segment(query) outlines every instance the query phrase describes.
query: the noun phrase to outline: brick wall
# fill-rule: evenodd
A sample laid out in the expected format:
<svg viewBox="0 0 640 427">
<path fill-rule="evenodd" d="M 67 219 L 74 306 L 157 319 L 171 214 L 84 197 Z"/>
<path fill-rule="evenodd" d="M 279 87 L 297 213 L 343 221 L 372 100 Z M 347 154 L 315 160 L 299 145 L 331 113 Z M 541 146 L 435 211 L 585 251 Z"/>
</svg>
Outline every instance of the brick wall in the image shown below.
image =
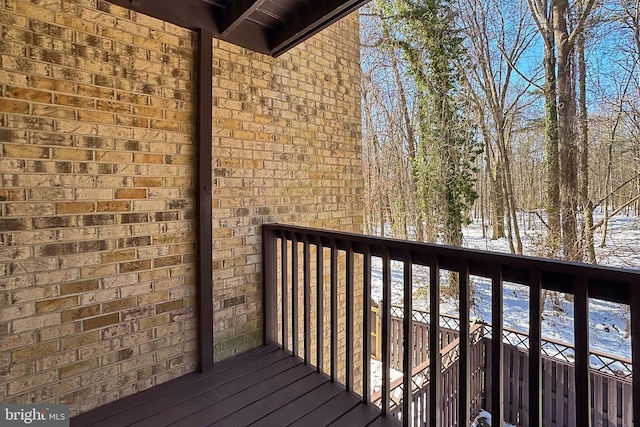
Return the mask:
<svg viewBox="0 0 640 427">
<path fill-rule="evenodd" d="M 196 369 L 194 254 L 193 145 L 194 39 L 189 31 L 100 2 L 86 0 L 8 1 L 0 2 L 0 292 L 0 399 L 4 402 L 55 402 L 72 404 L 72 413 L 83 411 Z"/>
<path fill-rule="evenodd" d="M 194 251 L 194 35 L 189 31 L 112 5 L 101 0 L 0 0 L 0 269 L 0 399 L 4 402 L 50 402 L 70 404 L 73 415 L 195 370 L 197 362 Z M 354 15 L 328 29 L 288 54 L 275 60 L 222 43 L 214 43 L 214 232 L 215 357 L 219 360 L 262 343 L 260 224 L 267 220 L 357 231 L 361 231 L 361 200 L 358 26 Z"/>
<path fill-rule="evenodd" d="M 221 42 L 214 45 L 214 97 L 213 126 L 214 176 L 213 191 L 215 357 L 219 359 L 258 345 L 262 339 L 260 224 L 266 221 L 358 232 L 362 231 L 362 188 L 359 42 L 357 13 L 346 18 L 276 60 Z"/>
</svg>

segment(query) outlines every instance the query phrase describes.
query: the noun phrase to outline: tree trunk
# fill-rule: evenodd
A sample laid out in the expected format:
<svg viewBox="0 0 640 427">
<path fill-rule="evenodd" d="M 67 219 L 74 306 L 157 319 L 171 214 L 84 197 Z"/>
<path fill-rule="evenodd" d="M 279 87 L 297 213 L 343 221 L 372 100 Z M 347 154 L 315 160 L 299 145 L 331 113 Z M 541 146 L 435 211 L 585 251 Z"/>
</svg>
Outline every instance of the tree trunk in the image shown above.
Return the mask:
<svg viewBox="0 0 640 427">
<path fill-rule="evenodd" d="M 503 188 L 503 183 L 502 168 L 497 166 L 498 160 L 493 165 L 489 171 L 489 178 L 491 186 L 492 214 L 492 241 L 504 237 L 505 237 L 505 204 Z"/>
<path fill-rule="evenodd" d="M 373 203 L 374 199 L 371 197 L 372 208 L 374 204 L 378 210 L 378 216 L 377 220 L 380 228 L 380 234 L 383 238 L 385 235 L 385 221 L 386 211 L 385 194 L 382 192 L 373 190 L 374 187 L 378 186 L 381 179 L 381 159 L 379 143 L 377 134 L 373 132 L 370 144 L 371 152 L 369 160 L 372 164 L 369 173 L 372 177 L 369 181 L 369 190 L 375 194 L 375 199 L 377 203 Z M 373 124 L 372 113 L 368 102 L 367 101 L 367 93 L 363 91 L 365 119 L 371 129 L 373 129 Z M 369 215 L 373 216 L 373 211 Z M 371 222 L 373 223 L 373 218 L 371 218 Z"/>
<path fill-rule="evenodd" d="M 507 237 L 509 248 L 511 253 L 516 253 L 516 249 L 514 245 L 514 237 L 512 221 L 513 219 L 511 215 L 511 211 L 509 207 L 508 197 L 505 197 L 505 201 L 507 202 L 507 216 L 506 220 L 507 230 Z M 506 185 L 504 179 L 502 183 L 503 185 L 503 193 L 507 193 Z"/>
<path fill-rule="evenodd" d="M 408 159 L 408 165 L 410 177 L 410 192 L 409 190 L 411 212 L 415 222 L 416 241 L 424 241 L 424 227 L 421 213 L 417 206 L 417 183 L 418 181 L 417 172 L 414 166 L 416 155 L 416 140 L 413 125 L 411 122 L 405 89 L 400 74 L 396 55 L 393 49 L 389 49 L 390 58 L 395 82 L 399 95 L 399 105 L 404 123 L 404 127 L 406 131 Z M 390 37 L 387 25 L 383 21 L 383 34 L 386 39 Z"/>
<path fill-rule="evenodd" d="M 582 231 L 586 256 L 589 263 L 596 263 L 593 233 L 593 204 L 589 198 L 589 178 L 588 157 L 589 153 L 588 140 L 588 120 L 586 96 L 586 66 L 584 42 L 584 36 L 580 34 L 577 40 L 577 49 L 579 84 L 579 114 L 580 136 L 581 155 L 580 160 L 580 195 L 583 212 Z"/>
<path fill-rule="evenodd" d="M 545 79 L 544 93 L 545 97 L 545 150 L 547 202 L 548 229 L 547 244 L 548 256 L 553 258 L 558 256 L 558 251 L 560 244 L 560 201 L 558 143 L 558 121 L 556 95 L 555 53 L 554 48 L 553 34 L 548 31 L 545 35 L 545 53 L 544 57 Z"/>
<path fill-rule="evenodd" d="M 510 223 L 509 227 L 510 239 L 510 249 L 517 254 L 522 254 L 522 244 L 516 212 L 515 198 L 513 188 L 509 155 L 504 133 L 500 132 L 497 136 L 500 153 L 500 164 L 502 167 L 502 173 L 504 185 L 505 204 Z M 500 121 L 497 123 L 499 129 L 504 129 L 503 118 L 496 118 Z M 515 240 L 515 249 L 514 247 L 513 240 Z"/>
<path fill-rule="evenodd" d="M 486 124 L 484 113 L 480 107 L 477 112 L 480 116 L 479 121 L 485 145 L 485 155 L 486 167 L 490 184 L 490 200 L 491 212 L 492 234 L 492 241 L 504 237 L 505 237 L 505 224 L 504 212 L 505 203 L 504 198 L 502 169 L 499 165 L 500 161 L 498 157 L 494 155 L 491 145 L 491 138 L 488 130 Z"/>
<path fill-rule="evenodd" d="M 607 195 L 604 200 L 603 211 L 603 224 L 600 245 L 602 248 L 606 246 L 606 237 L 608 229 L 608 212 L 610 195 L 611 183 L 612 168 L 613 160 L 612 158 L 613 154 L 613 142 L 615 138 L 615 125 L 609 142 L 608 151 L 608 157 L 607 170 L 605 180 L 605 191 Z"/>
<path fill-rule="evenodd" d="M 633 15 L 633 27 L 634 39 L 636 50 L 636 65 L 637 69 L 640 69 L 640 0 L 636 0 Z M 636 170 L 640 170 L 640 144 L 637 138 L 636 141 L 635 149 L 636 153 Z M 640 200 L 637 200 L 635 207 L 635 215 L 640 215 Z M 636 182 L 636 193 L 640 195 L 640 178 L 638 178 Z M 640 98 L 640 86 L 637 86 L 638 95 Z M 636 108 L 636 115 L 638 111 Z"/>
<path fill-rule="evenodd" d="M 560 169 L 561 219 L 562 243 L 563 254 L 565 259 L 580 260 L 580 255 L 577 249 L 578 238 L 576 213 L 577 209 L 578 184 L 577 179 L 577 150 L 574 125 L 575 121 L 575 98 L 572 74 L 572 46 L 570 42 L 566 19 L 568 11 L 568 0 L 554 0 L 553 17 L 555 40 L 557 47 L 557 78 L 558 146 Z"/>
</svg>

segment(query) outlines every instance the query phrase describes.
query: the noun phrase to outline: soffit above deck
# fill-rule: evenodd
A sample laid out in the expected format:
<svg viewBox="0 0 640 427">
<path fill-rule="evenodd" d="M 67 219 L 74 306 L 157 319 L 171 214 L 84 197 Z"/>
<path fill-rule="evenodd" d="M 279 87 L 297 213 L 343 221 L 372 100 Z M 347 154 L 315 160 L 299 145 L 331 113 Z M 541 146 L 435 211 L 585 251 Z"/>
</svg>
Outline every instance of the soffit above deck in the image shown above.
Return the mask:
<svg viewBox="0 0 640 427">
<path fill-rule="evenodd" d="M 251 50 L 273 56 L 278 56 L 365 4 L 370 0 L 179 0 L 108 0 L 112 3 L 191 29 L 205 29 L 211 32 L 214 37 Z"/>
</svg>

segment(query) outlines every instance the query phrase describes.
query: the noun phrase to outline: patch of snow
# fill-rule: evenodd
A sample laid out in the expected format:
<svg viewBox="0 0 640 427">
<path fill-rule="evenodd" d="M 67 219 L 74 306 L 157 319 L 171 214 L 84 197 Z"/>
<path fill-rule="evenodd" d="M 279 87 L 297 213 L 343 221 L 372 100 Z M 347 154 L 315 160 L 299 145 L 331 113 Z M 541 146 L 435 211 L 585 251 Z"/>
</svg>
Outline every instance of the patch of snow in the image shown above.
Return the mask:
<svg viewBox="0 0 640 427">
<path fill-rule="evenodd" d="M 628 306 L 591 298 L 589 302 L 589 334 L 590 350 L 614 355 L 618 358 L 631 359 Z M 605 248 L 595 247 L 598 264 L 630 269 L 640 269 L 640 217 L 618 215 L 610 219 Z M 545 303 L 542 325 L 542 339 L 552 339 L 572 346 L 574 342 L 573 304 L 563 295 L 555 294 L 553 299 L 548 297 Z M 504 326 L 528 334 L 529 287 L 511 283 L 504 283 Z M 470 317 L 489 323 L 491 319 L 491 281 L 487 278 L 472 276 L 471 281 L 474 291 Z M 540 255 L 544 234 L 542 221 L 534 214 L 520 214 L 523 252 L 529 255 Z M 509 253 L 509 244 L 506 238 L 493 240 L 482 236 L 482 225 L 474 221 L 463 230 L 463 247 Z M 429 267 L 413 266 L 414 309 L 428 309 Z M 391 304 L 401 306 L 403 298 L 403 262 L 391 261 Z M 373 257 L 372 262 L 372 298 L 377 301 L 382 300 L 382 259 Z M 440 309 L 442 314 L 458 315 L 457 300 L 441 298 Z M 602 212 L 596 212 L 593 222 L 598 223 L 602 218 Z M 597 367 L 601 362 L 591 359 L 592 365 Z M 600 237 L 597 232 L 593 239 L 599 243 Z"/>
<path fill-rule="evenodd" d="M 485 410 L 481 410 L 475 420 L 471 423 L 470 427 L 491 427 L 491 414 Z M 503 424 L 504 427 L 515 427 L 514 425 L 506 423 Z"/>
<path fill-rule="evenodd" d="M 375 393 L 380 391 L 382 386 L 382 363 L 377 360 L 371 359 L 370 364 L 371 368 L 370 387 L 370 391 L 372 395 Z M 390 368 L 390 383 L 403 376 L 403 373 L 392 368 Z"/>
</svg>

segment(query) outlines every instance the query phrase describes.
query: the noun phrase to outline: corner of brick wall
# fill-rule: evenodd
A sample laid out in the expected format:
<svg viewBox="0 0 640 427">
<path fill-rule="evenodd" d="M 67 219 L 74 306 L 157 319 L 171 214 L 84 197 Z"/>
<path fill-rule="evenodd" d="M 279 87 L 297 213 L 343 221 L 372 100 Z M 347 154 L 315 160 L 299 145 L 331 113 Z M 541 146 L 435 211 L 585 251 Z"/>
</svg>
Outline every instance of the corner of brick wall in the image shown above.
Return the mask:
<svg viewBox="0 0 640 427">
<path fill-rule="evenodd" d="M 276 222 L 355 232 L 362 232 L 362 192 L 359 33 L 358 14 L 354 13 L 275 60 L 222 42 L 214 44 L 214 61 L 213 162 L 214 286 L 215 358 L 222 359 L 262 343 L 262 316 L 261 223 Z"/>
</svg>

